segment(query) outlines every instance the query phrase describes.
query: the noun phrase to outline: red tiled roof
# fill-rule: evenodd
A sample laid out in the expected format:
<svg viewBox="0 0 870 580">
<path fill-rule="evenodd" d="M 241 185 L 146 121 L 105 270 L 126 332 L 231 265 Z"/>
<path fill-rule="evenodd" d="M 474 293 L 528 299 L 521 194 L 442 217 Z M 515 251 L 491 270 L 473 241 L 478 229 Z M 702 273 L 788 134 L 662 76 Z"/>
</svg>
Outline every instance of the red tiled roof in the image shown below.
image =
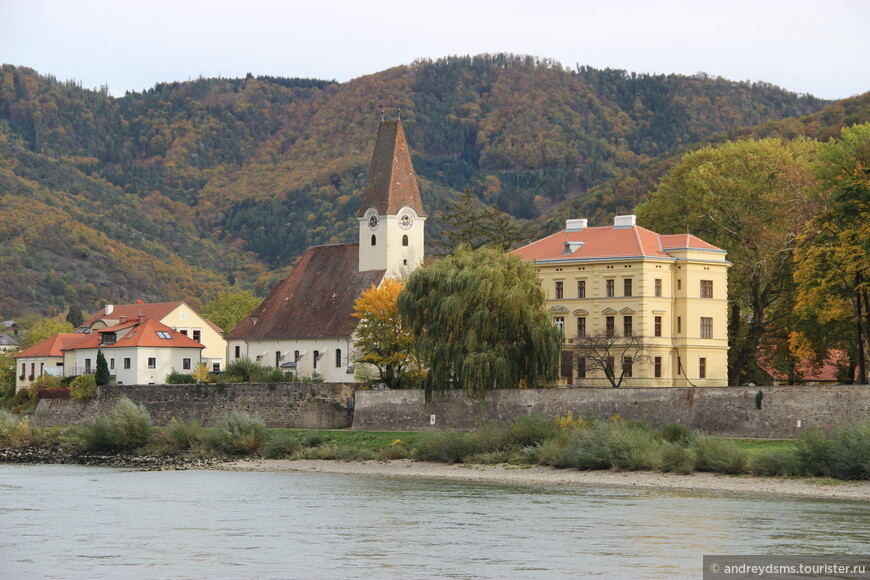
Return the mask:
<svg viewBox="0 0 870 580">
<path fill-rule="evenodd" d="M 138 318 L 84 335 L 86 339 L 61 350 L 73 350 L 95 348 L 105 349 L 139 347 L 186 348 L 206 348 L 202 344 L 176 331 L 159 321 L 149 318 L 138 319 Z M 112 344 L 104 344 L 104 335 L 113 333 L 117 334 L 117 340 Z M 167 334 L 168 338 L 159 336 L 158 332 Z"/>
<path fill-rule="evenodd" d="M 15 355 L 15 358 L 54 357 L 63 357 L 63 350 L 76 343 L 86 339 L 89 335 L 70 333 L 59 333 L 26 349 Z"/>
<path fill-rule="evenodd" d="M 381 121 L 378 133 L 365 189 L 363 193 L 358 217 L 362 217 L 368 208 L 375 208 L 380 215 L 396 215 L 403 206 L 411 207 L 422 218 L 427 215 L 424 211 L 413 166 L 401 122 L 397 120 Z"/>
<path fill-rule="evenodd" d="M 161 320 L 184 303 L 180 302 L 148 303 L 120 305 L 114 305 L 111 313 L 107 315 L 104 308 L 82 324 L 82 326 L 90 327 L 96 322 L 100 320 L 105 320 L 110 327 L 114 321 L 114 324 L 124 316 L 129 320 L 140 317 L 158 320 Z"/>
<path fill-rule="evenodd" d="M 607 259 L 646 257 L 659 258 L 673 258 L 666 250 L 686 248 L 721 250 L 694 236 L 685 234 L 663 236 L 642 227 L 634 225 L 625 227 L 588 227 L 577 230 L 563 230 L 515 250 L 512 253 L 527 261 Z M 572 251 L 566 255 L 566 241 Z"/>
<path fill-rule="evenodd" d="M 359 322 L 351 316 L 356 299 L 367 289 L 380 283 L 386 271 L 381 270 L 358 272 L 359 244 L 344 244 L 312 247 L 308 248 L 288 277 L 277 284 L 263 302 L 244 320 L 226 336 L 226 340 L 239 339 L 289 339 L 331 337 L 350 337 Z"/>
</svg>

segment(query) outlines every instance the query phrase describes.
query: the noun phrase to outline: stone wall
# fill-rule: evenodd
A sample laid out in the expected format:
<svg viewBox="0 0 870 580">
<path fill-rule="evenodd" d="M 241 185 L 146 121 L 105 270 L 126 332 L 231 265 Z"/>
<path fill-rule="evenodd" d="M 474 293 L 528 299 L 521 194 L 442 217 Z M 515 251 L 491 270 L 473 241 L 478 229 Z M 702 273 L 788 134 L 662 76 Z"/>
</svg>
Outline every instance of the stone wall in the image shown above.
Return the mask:
<svg viewBox="0 0 870 580">
<path fill-rule="evenodd" d="M 870 386 L 787 386 L 778 387 L 568 389 L 518 390 L 493 391 L 482 401 L 471 400 L 459 391 L 434 394 L 432 402 L 425 404 L 423 391 L 361 391 L 356 394 L 353 428 L 360 430 L 416 431 L 427 430 L 467 431 L 488 419 L 510 421 L 523 414 L 540 413 L 546 416 L 566 415 L 570 410 L 576 418 L 594 413 L 605 419 L 617 414 L 624 418 L 643 420 L 657 426 L 667 422 L 678 422 L 695 429 L 718 435 L 751 438 L 795 438 L 810 425 L 829 430 L 838 425 L 870 418 Z"/>
<path fill-rule="evenodd" d="M 92 401 L 82 402 L 66 399 L 51 399 L 41 400 L 32 418 L 32 424 L 36 426 L 70 425 L 89 421 L 100 415 L 107 414 L 118 399 L 125 396 L 147 408 L 156 425 L 164 425 L 174 418 L 181 420 L 197 419 L 203 426 L 214 426 L 224 414 L 230 411 L 242 411 L 261 418 L 269 428 L 303 428 L 334 429 L 350 427 L 352 420 L 351 405 L 355 388 L 352 384 L 321 384 L 278 383 L 274 384 L 182 385 L 115 385 L 99 387 L 99 396 Z"/>
</svg>

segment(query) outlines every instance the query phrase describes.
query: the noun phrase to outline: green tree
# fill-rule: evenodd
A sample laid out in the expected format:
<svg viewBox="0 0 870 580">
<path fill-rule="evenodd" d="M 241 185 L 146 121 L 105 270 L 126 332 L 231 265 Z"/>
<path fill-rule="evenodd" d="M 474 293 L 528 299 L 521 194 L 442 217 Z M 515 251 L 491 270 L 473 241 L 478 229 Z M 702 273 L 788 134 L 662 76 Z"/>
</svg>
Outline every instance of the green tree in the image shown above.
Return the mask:
<svg viewBox="0 0 870 580">
<path fill-rule="evenodd" d="M 390 279 L 385 279 L 380 287 L 373 286 L 359 297 L 354 306 L 353 316 L 360 320 L 355 332 L 355 349 L 359 353 L 355 362 L 372 365 L 377 369 L 378 375 L 376 382 L 382 383 L 392 389 L 417 385 L 424 375 L 414 353 L 414 336 L 409 327 L 403 324 L 398 313 L 397 299 L 404 288 L 403 283 Z"/>
<path fill-rule="evenodd" d="M 202 317 L 209 320 L 221 328 L 225 334 L 234 328 L 258 306 L 261 301 L 248 291 L 234 292 L 221 292 L 206 304 L 201 313 Z"/>
<path fill-rule="evenodd" d="M 803 323 L 797 345 L 808 344 L 818 360 L 826 359 L 831 349 L 842 348 L 849 353 L 853 371 L 857 366 L 859 383 L 868 384 L 866 343 L 870 337 L 870 229 L 867 225 L 870 221 L 870 123 L 843 129 L 839 138 L 822 145 L 816 166 L 816 172 L 829 208 L 815 218 L 800 239 L 796 255 L 795 281 L 798 287 L 797 312 Z"/>
<path fill-rule="evenodd" d="M 484 246 L 491 246 L 506 251 L 511 248 L 519 236 L 518 231 L 513 219 L 510 215 L 503 213 L 496 207 L 486 207 L 476 200 L 469 187 L 464 192 L 456 202 L 448 204 L 443 220 L 450 226 L 444 231 L 448 242 L 444 244 L 450 252 L 462 245 L 474 249 Z"/>
<path fill-rule="evenodd" d="M 95 381 L 97 386 L 101 386 L 109 384 L 110 380 L 110 375 L 107 362 L 100 348 L 98 350 L 96 361 Z"/>
<path fill-rule="evenodd" d="M 539 283 L 535 267 L 497 249 L 485 247 L 473 251 L 461 246 L 454 254 L 414 271 L 398 300 L 399 313 L 414 333 L 417 354 L 428 371 L 424 384 L 428 400 L 434 390 L 462 389 L 474 396 L 484 396 L 488 390 L 534 386 L 541 380 L 553 380 L 557 375 L 561 335 L 544 309 L 545 298 Z"/>
<path fill-rule="evenodd" d="M 75 305 L 71 305 L 69 309 L 68 313 L 66 317 L 66 321 L 70 323 L 74 328 L 80 327 L 84 321 L 84 317 L 79 307 Z"/>
<path fill-rule="evenodd" d="M 69 333 L 74 330 L 73 326 L 68 322 L 60 322 L 56 320 L 43 318 L 36 321 L 27 328 L 25 336 L 21 341 L 20 348 L 23 350 L 41 342 L 59 333 Z"/>
<path fill-rule="evenodd" d="M 733 264 L 729 274 L 729 384 L 735 385 L 750 378 L 746 375 L 756 369 L 759 348 L 764 338 L 775 335 L 786 336 L 782 331 L 791 324 L 793 294 L 790 290 L 792 275 L 792 254 L 797 238 L 806 223 L 818 209 L 812 165 L 819 144 L 806 138 L 783 143 L 779 138 L 728 142 L 718 147 L 708 147 L 685 155 L 663 180 L 647 201 L 636 208 L 639 219 L 662 233 L 692 233 L 711 243 L 728 251 L 728 258 Z"/>
<path fill-rule="evenodd" d="M 0 398 L 13 395 L 15 390 L 16 375 L 16 362 L 12 353 L 4 352 L 0 352 Z"/>
</svg>

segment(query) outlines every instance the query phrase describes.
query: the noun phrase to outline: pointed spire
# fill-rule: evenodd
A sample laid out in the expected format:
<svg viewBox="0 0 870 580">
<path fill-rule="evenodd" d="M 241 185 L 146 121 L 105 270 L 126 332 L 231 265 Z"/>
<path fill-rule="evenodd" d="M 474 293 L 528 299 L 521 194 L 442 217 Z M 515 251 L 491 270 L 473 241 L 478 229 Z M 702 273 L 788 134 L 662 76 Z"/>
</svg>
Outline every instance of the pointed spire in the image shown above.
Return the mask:
<svg viewBox="0 0 870 580">
<path fill-rule="evenodd" d="M 362 217 L 368 208 L 374 208 L 382 215 L 396 215 L 401 208 L 406 206 L 412 208 L 421 218 L 426 216 L 423 207 L 401 120 L 395 119 L 381 122 L 379 128 L 366 186 L 362 196 L 362 202 L 357 216 Z"/>
</svg>

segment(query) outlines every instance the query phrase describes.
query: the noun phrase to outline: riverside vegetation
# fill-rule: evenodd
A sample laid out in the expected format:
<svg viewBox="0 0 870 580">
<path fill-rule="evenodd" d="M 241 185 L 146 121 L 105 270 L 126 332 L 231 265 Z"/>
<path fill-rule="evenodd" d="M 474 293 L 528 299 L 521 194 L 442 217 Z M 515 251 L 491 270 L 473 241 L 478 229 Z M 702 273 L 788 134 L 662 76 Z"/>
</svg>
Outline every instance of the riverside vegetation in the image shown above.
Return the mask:
<svg viewBox="0 0 870 580">
<path fill-rule="evenodd" d="M 672 422 L 655 428 L 644 422 L 624 420 L 618 416 L 605 419 L 596 417 L 574 418 L 570 413 L 564 417 L 524 416 L 511 423 L 489 422 L 470 433 L 425 432 L 403 433 L 268 429 L 260 419 L 241 412 L 228 412 L 214 428 L 204 428 L 195 421 L 173 420 L 165 427 L 155 427 L 147 410 L 123 397 L 108 414 L 91 422 L 63 429 L 37 429 L 5 410 L 0 410 L 0 461 L 24 461 L 39 454 L 15 454 L 22 449 L 48 449 L 42 460 L 52 462 L 54 449 L 70 463 L 100 453 L 175 457 L 184 462 L 244 457 L 283 459 L 390 460 L 401 459 L 455 463 L 538 465 L 581 470 L 642 470 L 687 474 L 695 471 L 780 477 L 819 476 L 845 480 L 870 480 L 870 420 L 843 426 L 829 434 L 810 428 L 796 441 L 733 440 L 709 436 Z"/>
</svg>

